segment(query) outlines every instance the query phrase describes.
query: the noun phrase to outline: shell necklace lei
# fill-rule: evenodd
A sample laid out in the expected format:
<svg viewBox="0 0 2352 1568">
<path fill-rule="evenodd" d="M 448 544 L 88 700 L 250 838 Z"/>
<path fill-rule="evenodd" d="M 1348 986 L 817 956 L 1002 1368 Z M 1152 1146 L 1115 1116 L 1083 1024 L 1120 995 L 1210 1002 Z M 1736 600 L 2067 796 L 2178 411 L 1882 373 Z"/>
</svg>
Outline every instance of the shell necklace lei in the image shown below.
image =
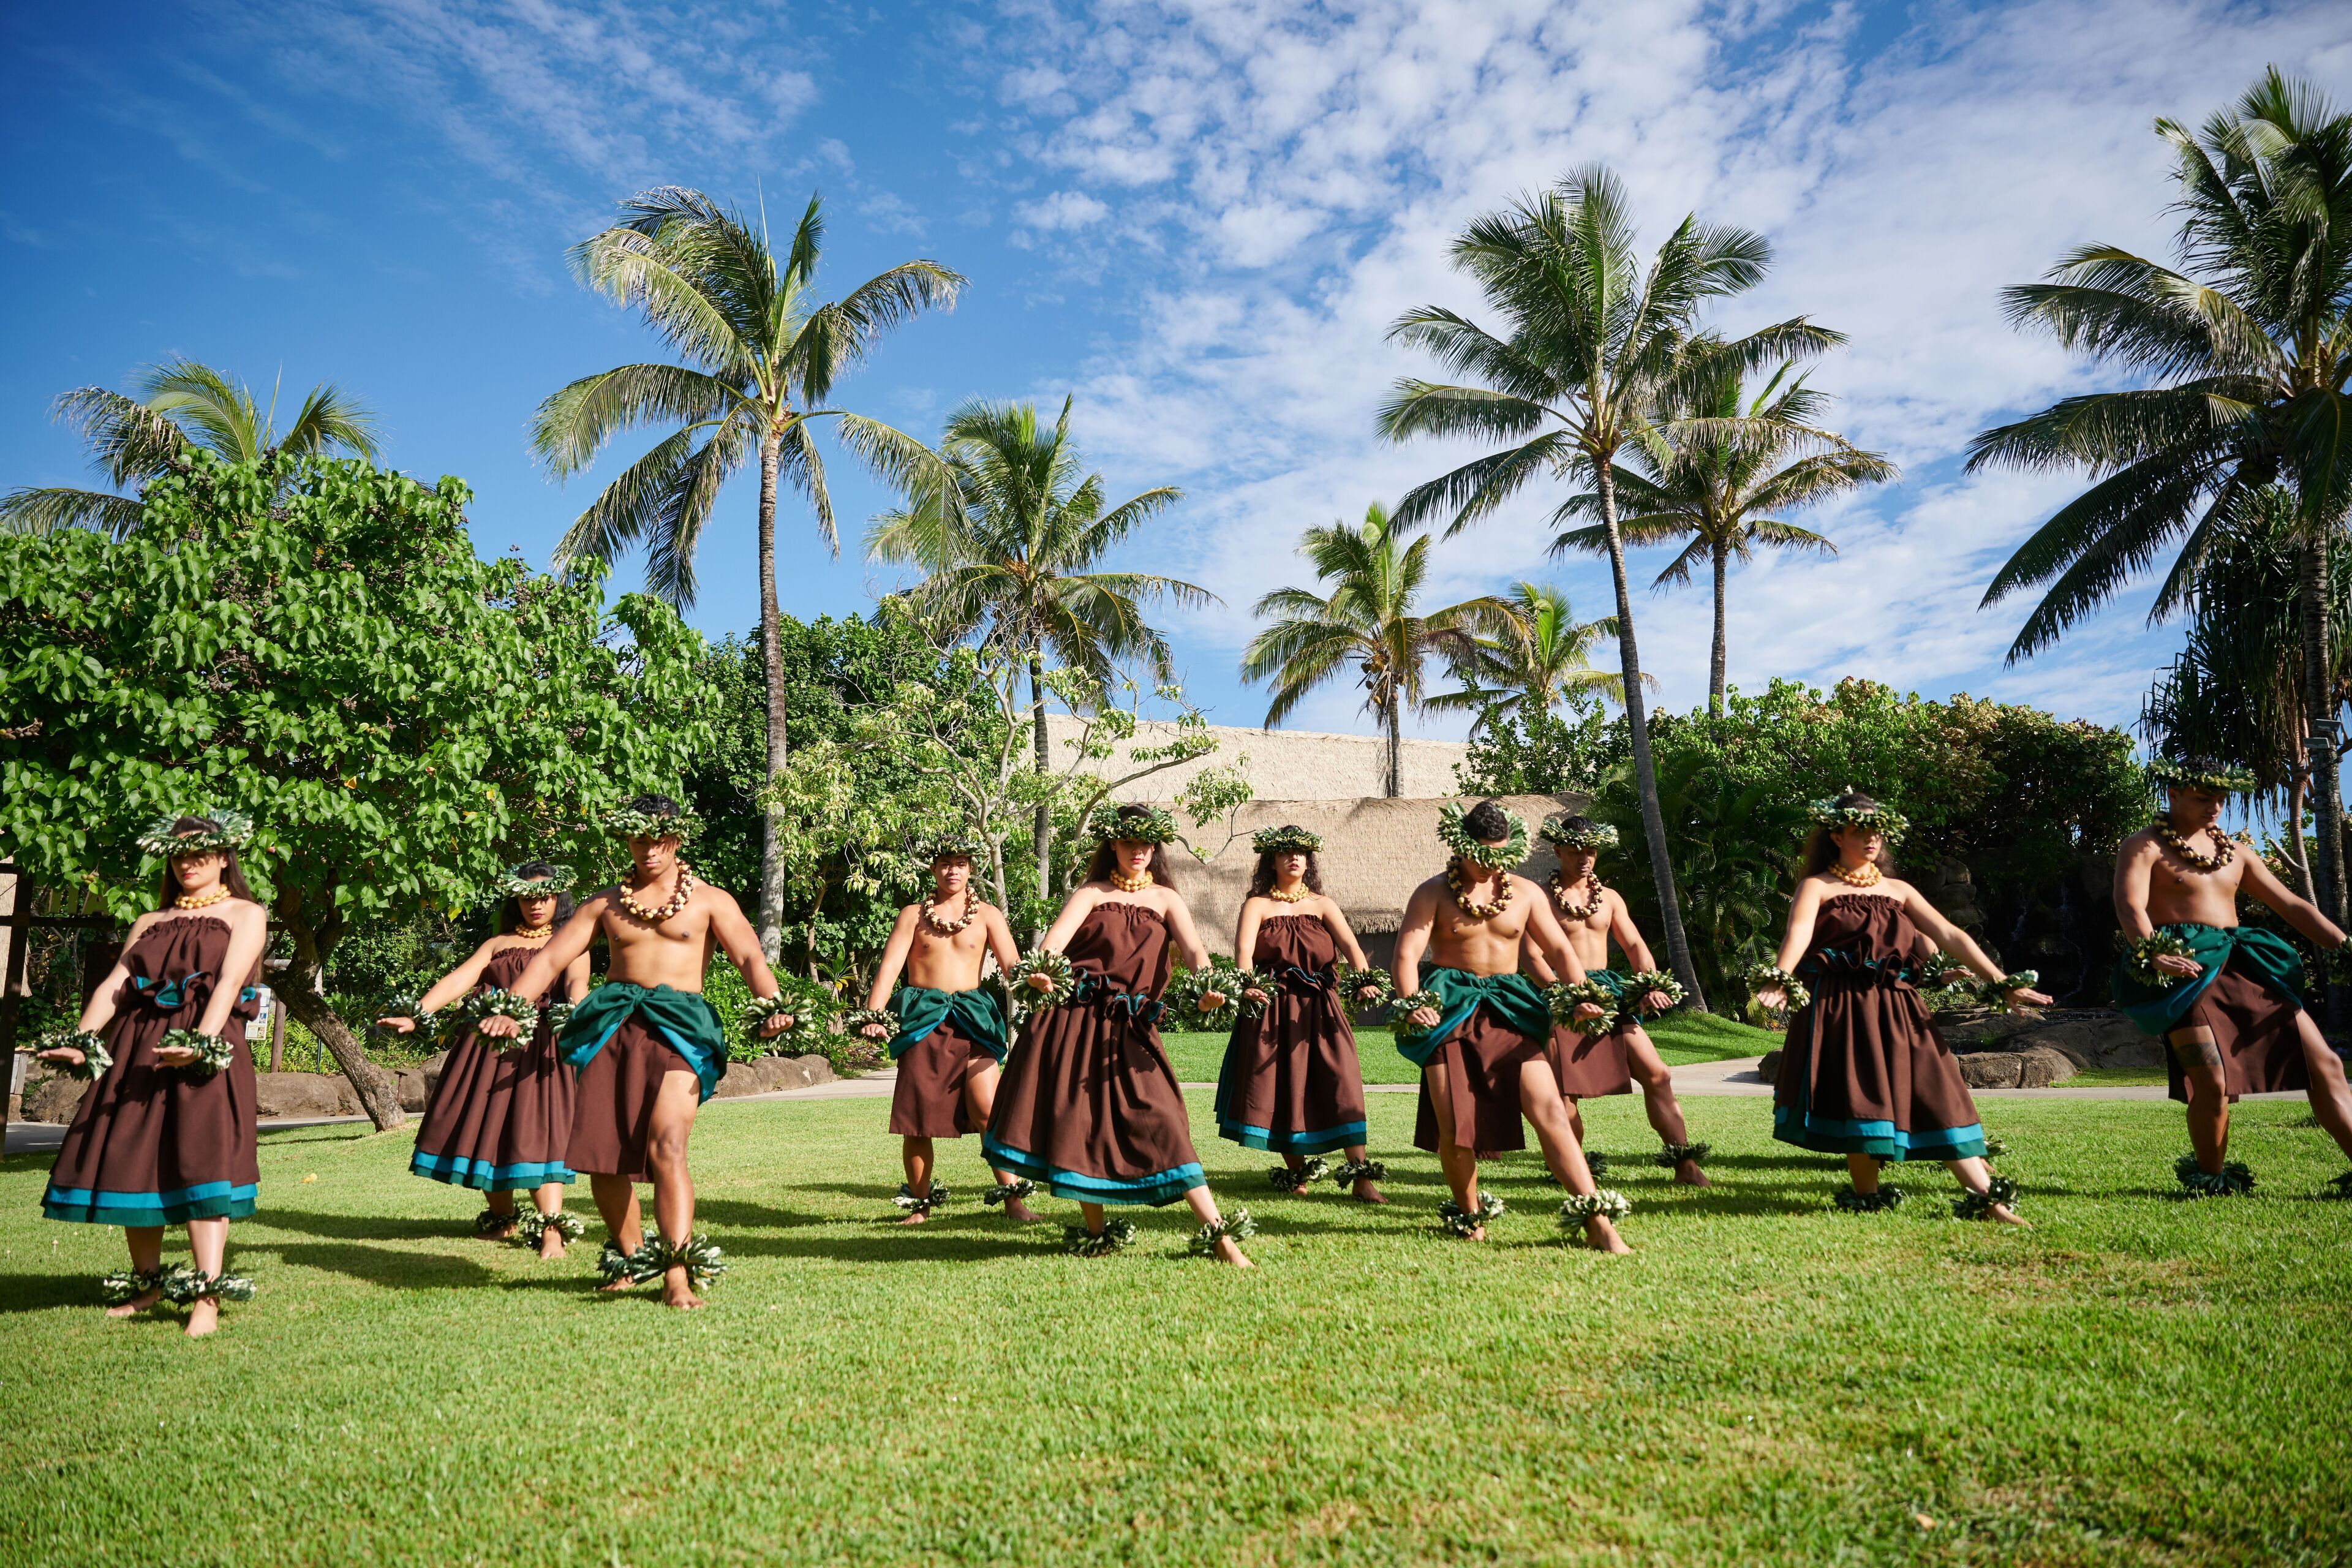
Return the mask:
<svg viewBox="0 0 2352 1568">
<path fill-rule="evenodd" d="M 205 894 L 192 896 L 183 894 L 174 897 L 174 908 L 182 910 L 194 910 L 211 907 L 233 896 L 227 886 L 216 884 L 213 889 Z"/>
<path fill-rule="evenodd" d="M 1295 889 L 1286 889 L 1278 885 L 1269 888 L 1266 896 L 1277 903 L 1298 904 L 1314 895 L 1302 880 Z"/>
<path fill-rule="evenodd" d="M 658 925 L 676 916 L 687 908 L 696 881 L 689 868 L 682 861 L 678 867 L 676 889 L 668 901 L 657 910 L 648 909 L 636 901 L 631 889 L 625 886 L 618 890 L 618 902 L 627 913 L 649 924 Z"/>
<path fill-rule="evenodd" d="M 1883 880 L 1883 874 L 1875 862 L 1866 862 L 1857 869 L 1849 871 L 1841 861 L 1834 861 L 1829 868 L 1837 879 L 1850 886 L 1860 888 L 1874 887 Z"/>
<path fill-rule="evenodd" d="M 2234 858 L 2235 847 L 2231 837 L 2217 828 L 2211 832 L 2217 847 L 2210 857 L 2194 850 L 2168 821 L 2160 819 L 2152 826 L 2158 839 L 2190 868 L 2200 873 L 2211 873 L 2231 863 Z"/>
<path fill-rule="evenodd" d="M 961 931 L 971 924 L 976 914 L 975 901 L 969 888 L 963 890 L 964 913 L 961 919 L 950 921 L 940 918 L 935 913 L 936 900 L 928 895 L 921 904 L 921 920 L 929 929 L 944 936 L 952 936 Z"/>
<path fill-rule="evenodd" d="M 1580 905 L 1570 901 L 1570 889 L 1562 886 L 1559 872 L 1554 871 L 1549 882 L 1549 889 L 1558 911 L 1562 918 L 1571 921 L 1588 920 L 1603 906 L 1603 889 L 1595 872 L 1589 869 L 1574 887 L 1589 890 L 1589 900 Z"/>
<path fill-rule="evenodd" d="M 554 928 L 551 921 L 546 924 L 520 926 L 511 934 L 522 941 L 534 942 L 542 941 L 551 936 Z"/>
<path fill-rule="evenodd" d="M 1458 858 L 1449 863 L 1445 879 L 1455 902 L 1464 914 L 1474 920 L 1486 920 L 1502 912 L 1512 901 L 1513 890 L 1509 871 L 1497 868 L 1496 875 L 1497 893 L 1492 902 L 1479 903 L 1470 899 L 1465 889 Z"/>
<path fill-rule="evenodd" d="M 1131 879 L 1126 876 L 1114 867 L 1108 873 L 1108 879 L 1114 887 L 1122 891 L 1131 893 L 1142 891 L 1153 886 L 1155 881 L 1154 876 L 1148 868 Z"/>
</svg>

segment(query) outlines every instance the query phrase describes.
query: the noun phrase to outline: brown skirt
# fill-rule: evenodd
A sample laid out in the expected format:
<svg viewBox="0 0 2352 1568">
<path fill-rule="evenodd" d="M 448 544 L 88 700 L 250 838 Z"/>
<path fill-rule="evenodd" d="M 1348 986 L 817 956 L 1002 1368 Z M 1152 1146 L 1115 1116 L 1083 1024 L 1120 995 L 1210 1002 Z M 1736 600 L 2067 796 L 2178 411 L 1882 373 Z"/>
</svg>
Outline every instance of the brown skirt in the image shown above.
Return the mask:
<svg viewBox="0 0 2352 1568">
<path fill-rule="evenodd" d="M 1547 1058 L 1549 1041 L 1522 1035 L 1483 1003 L 1465 1024 L 1439 1047 L 1427 1062 L 1419 1098 L 1414 1145 L 1433 1152 L 1441 1148 L 1439 1123 L 1427 1082 L 1427 1070 L 1443 1071 L 1450 1090 L 1454 1144 L 1473 1150 L 1480 1158 L 1527 1147 L 1519 1079 L 1523 1065 Z"/>
<path fill-rule="evenodd" d="M 1984 1154 L 1983 1130 L 1955 1059 L 1936 1031 L 1916 990 L 1909 985 L 1838 983 L 1822 983 L 1810 1004 L 1791 1019 L 1778 1070 L 1774 1112 L 1774 1138 L 1821 1152 L 1870 1154 L 1885 1160 L 1950 1160 Z"/>
<path fill-rule="evenodd" d="M 231 1060 L 220 1069 L 203 1077 L 156 1064 L 152 1054 L 173 1019 L 126 1009 L 108 1033 L 115 1063 L 88 1089 L 63 1139 L 43 1200 L 44 1214 L 53 1219 L 138 1227 L 161 1226 L 201 1218 L 242 1217 L 253 1214 L 257 1192 L 257 1083 L 241 1016 L 233 1014 L 221 1034 L 232 1046 Z"/>
<path fill-rule="evenodd" d="M 509 1049 L 469 1027 L 449 1050 L 439 1079 L 421 1120 L 410 1168 L 415 1175 L 484 1191 L 508 1191 L 574 1179 L 566 1159 L 575 1111 L 573 1073 L 556 1053 L 552 1031 L 543 1023 L 529 1044 Z"/>
<path fill-rule="evenodd" d="M 1582 1035 L 1564 1026 L 1555 1026 L 1551 1031 L 1549 1054 L 1564 1098 L 1575 1100 L 1628 1094 L 1633 1090 L 1627 1033 L 1614 1032 L 1597 1037 Z"/>
<path fill-rule="evenodd" d="M 612 1037 L 579 1073 L 566 1161 L 574 1171 L 646 1180 L 651 1176 L 647 1154 L 652 1113 L 667 1076 L 677 1072 L 694 1078 L 692 1067 L 640 1016 L 633 1015 L 621 1023 Z"/>
<path fill-rule="evenodd" d="M 2209 985 L 2172 1032 L 2203 1026 L 2211 1029 L 2223 1063 L 2226 1092 L 2231 1101 L 2249 1093 L 2309 1089 L 2308 1069 L 2297 1020 L 2301 1008 L 2231 963 Z M 2169 1098 L 2185 1102 L 2189 1097 L 2178 1046 L 2168 1046 Z"/>
<path fill-rule="evenodd" d="M 1055 1195 L 1085 1203 L 1166 1205 L 1207 1184 L 1190 1139 L 1188 1114 L 1177 1079 L 1153 1028 L 1131 1022 L 1106 1001 L 1047 1008 L 1024 1025 L 1005 1064 L 982 1148 L 988 1164 L 1049 1185 Z"/>
<path fill-rule="evenodd" d="M 1277 986 L 1259 1016 L 1242 1020 L 1232 1034 L 1221 1069 L 1214 1110 L 1221 1136 L 1247 1147 L 1282 1153 L 1312 1154 L 1362 1144 L 1367 1137 L 1367 1110 L 1354 1037 L 1339 1001 L 1327 988 L 1299 990 Z"/>
<path fill-rule="evenodd" d="M 950 1140 L 973 1131 L 965 1093 L 971 1075 L 996 1065 L 992 1053 L 957 1030 L 951 1016 L 898 1057 L 888 1131 L 898 1136 Z"/>
</svg>

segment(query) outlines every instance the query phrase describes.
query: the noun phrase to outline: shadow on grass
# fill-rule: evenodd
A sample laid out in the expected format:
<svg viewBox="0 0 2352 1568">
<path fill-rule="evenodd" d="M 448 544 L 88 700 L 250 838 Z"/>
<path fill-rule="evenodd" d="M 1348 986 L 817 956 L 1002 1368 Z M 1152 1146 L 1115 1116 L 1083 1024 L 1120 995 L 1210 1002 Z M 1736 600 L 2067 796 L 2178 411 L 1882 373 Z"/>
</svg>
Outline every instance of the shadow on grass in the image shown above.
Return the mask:
<svg viewBox="0 0 2352 1568">
<path fill-rule="evenodd" d="M 387 1215 L 377 1214 L 351 1215 L 274 1208 L 262 1211 L 254 1223 L 268 1228 L 321 1237 L 352 1240 L 442 1240 L 489 1247 L 510 1247 L 512 1243 L 477 1241 L 469 1217 L 443 1219 Z"/>
<path fill-rule="evenodd" d="M 24 1313 L 62 1307 L 100 1308 L 103 1303 L 96 1277 L 62 1275 L 10 1276 L 5 1291 L 0 1293 L 0 1313 Z"/>
<path fill-rule="evenodd" d="M 281 1262 L 341 1275 L 390 1289 L 409 1289 L 477 1287 L 500 1282 L 501 1276 L 475 1260 L 437 1254 L 394 1250 L 353 1245 L 299 1244 L 276 1245 L 247 1243 L 242 1250 L 274 1252 Z"/>
<path fill-rule="evenodd" d="M 777 1237 L 730 1234 L 721 1239 L 728 1256 L 740 1258 L 820 1258 L 844 1262 L 907 1264 L 982 1260 L 1015 1257 L 1049 1257 L 1060 1253 L 1060 1227 L 1047 1224 L 992 1232 L 951 1229 L 949 1223 L 937 1220 L 914 1227 L 889 1226 L 878 1232 L 861 1233 L 836 1228 L 825 1236 Z"/>
</svg>

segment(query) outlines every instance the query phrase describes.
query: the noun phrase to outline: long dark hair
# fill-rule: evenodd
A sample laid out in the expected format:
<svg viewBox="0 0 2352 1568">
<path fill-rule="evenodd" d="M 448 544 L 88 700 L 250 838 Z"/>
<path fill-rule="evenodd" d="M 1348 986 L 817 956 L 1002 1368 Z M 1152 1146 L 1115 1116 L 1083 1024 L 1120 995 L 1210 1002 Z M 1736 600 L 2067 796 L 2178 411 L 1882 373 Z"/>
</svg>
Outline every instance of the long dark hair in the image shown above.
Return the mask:
<svg viewBox="0 0 2352 1568">
<path fill-rule="evenodd" d="M 1249 889 L 1249 896 L 1265 896 L 1270 892 L 1277 880 L 1274 862 L 1278 855 L 1297 852 L 1294 850 L 1277 850 L 1259 855 Z M 1318 858 L 1315 851 L 1305 851 L 1306 865 L 1302 879 L 1304 887 L 1318 895 L 1324 891 L 1319 873 Z"/>
<path fill-rule="evenodd" d="M 1114 846 L 1118 839 L 1097 842 L 1091 858 L 1086 879 L 1091 881 L 1107 880 L 1116 865 Z M 1169 872 L 1164 845 L 1153 844 L 1148 868 L 1158 884 L 1176 892 L 1177 885 Z M 1129 805 L 1118 807 L 1116 818 L 1120 826 L 1141 826 L 1150 820 L 1149 807 Z"/>
<path fill-rule="evenodd" d="M 1801 879 L 1823 873 L 1839 861 L 1839 852 L 1832 837 L 1833 829 L 1827 824 L 1817 824 L 1807 837 L 1802 856 Z M 1832 804 L 1839 809 L 1877 810 L 1879 803 L 1866 793 L 1849 791 L 1838 796 Z M 1882 836 L 1880 847 L 1874 860 L 1883 875 L 1895 876 L 1895 867 L 1886 837 Z"/>
<path fill-rule="evenodd" d="M 234 897 L 251 902 L 258 903 L 243 876 L 235 849 L 225 849 L 221 880 Z M 158 910 L 173 908 L 181 891 L 167 859 L 160 876 L 157 906 Z M 209 817 L 184 816 L 174 819 L 173 833 L 219 833 L 222 825 Z"/>
<path fill-rule="evenodd" d="M 509 896 L 500 907 L 499 934 L 509 934 L 520 929 L 523 922 L 518 897 Z M 577 907 L 569 891 L 555 894 L 555 909 L 551 923 L 559 929 L 571 920 Z M 514 873 L 522 880 L 558 875 L 558 868 L 551 863 L 535 860 L 517 867 Z"/>
</svg>

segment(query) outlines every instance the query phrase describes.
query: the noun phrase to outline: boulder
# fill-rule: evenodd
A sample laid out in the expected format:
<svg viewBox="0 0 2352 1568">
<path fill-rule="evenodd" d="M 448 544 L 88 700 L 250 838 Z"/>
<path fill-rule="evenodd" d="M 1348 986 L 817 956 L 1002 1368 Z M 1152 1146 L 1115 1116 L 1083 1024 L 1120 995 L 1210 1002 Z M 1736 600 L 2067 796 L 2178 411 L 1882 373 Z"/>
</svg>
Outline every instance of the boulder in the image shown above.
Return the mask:
<svg viewBox="0 0 2352 1568">
<path fill-rule="evenodd" d="M 2160 1043 L 2144 1034 L 2119 1013 L 2106 1008 L 2051 1008 L 2038 1015 L 1969 1013 L 1938 1015 L 1935 1021 L 1938 1033 L 1957 1056 L 1989 1051 L 2010 1053 L 2046 1048 L 2065 1058 L 2075 1071 L 2090 1068 L 2139 1068 L 2163 1066 Z"/>
<path fill-rule="evenodd" d="M 2073 1076 L 2077 1068 L 2063 1054 L 2046 1047 L 2037 1047 L 2022 1050 L 1979 1051 L 1957 1056 L 1963 1080 L 1973 1089 L 2033 1089 L 2052 1087 Z"/>
<path fill-rule="evenodd" d="M 1777 1072 L 1782 1052 L 1776 1048 L 1761 1056 L 1757 1068 L 1758 1074 L 1768 1082 L 1777 1082 Z"/>
<path fill-rule="evenodd" d="M 2012 1037 L 2034 1028 L 2041 1020 L 2028 1016 L 1975 1011 L 1937 1014 L 1933 1021 L 1939 1036 L 1955 1054 L 1966 1054 L 1973 1051 L 2017 1049 L 2011 1042 Z"/>
<path fill-rule="evenodd" d="M 308 1118 L 361 1114 L 362 1109 L 347 1080 L 339 1074 L 282 1072 L 257 1074 L 257 1115 L 261 1118 Z"/>
<path fill-rule="evenodd" d="M 89 1084 L 84 1079 L 58 1072 L 45 1064 L 29 1064 L 21 1103 L 21 1119 L 29 1122 L 68 1123 L 72 1119 Z"/>
<path fill-rule="evenodd" d="M 399 1070 L 395 1075 L 399 1102 L 404 1111 L 419 1112 L 425 1110 L 433 1087 L 423 1069 L 412 1068 Z"/>
<path fill-rule="evenodd" d="M 732 1063 L 717 1091 L 717 1098 L 733 1098 L 805 1088 L 835 1079 L 828 1059 L 819 1054 L 802 1057 L 771 1055 L 748 1062 Z"/>
</svg>

